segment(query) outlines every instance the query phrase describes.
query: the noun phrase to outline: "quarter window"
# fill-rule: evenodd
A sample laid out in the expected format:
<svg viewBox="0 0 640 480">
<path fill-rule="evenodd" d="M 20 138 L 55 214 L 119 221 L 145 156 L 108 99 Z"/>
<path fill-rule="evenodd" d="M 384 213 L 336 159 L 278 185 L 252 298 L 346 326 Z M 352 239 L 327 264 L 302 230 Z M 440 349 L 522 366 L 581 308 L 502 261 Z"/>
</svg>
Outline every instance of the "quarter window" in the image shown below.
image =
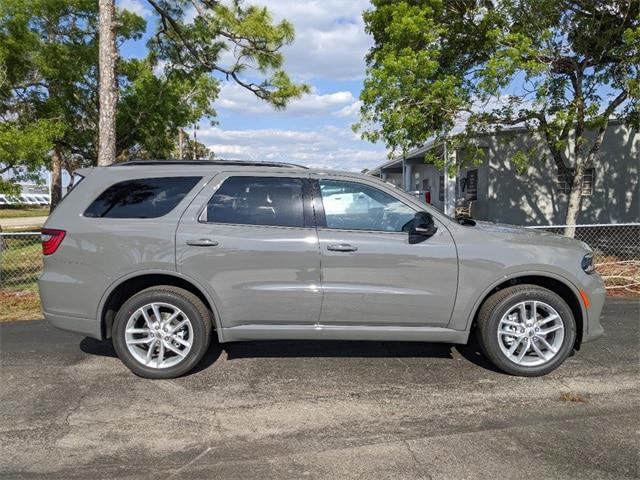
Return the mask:
<svg viewBox="0 0 640 480">
<path fill-rule="evenodd" d="M 320 187 L 327 227 L 335 229 L 381 231 L 394 232 L 407 231 L 415 215 L 415 211 L 393 196 L 370 186 L 353 182 L 320 180 Z"/>
<path fill-rule="evenodd" d="M 207 204 L 206 217 L 207 222 L 271 226 L 304 227 L 303 189 L 304 179 L 298 178 L 237 176 L 227 178 Z"/>
<path fill-rule="evenodd" d="M 157 218 L 165 215 L 175 208 L 193 187 L 197 184 L 201 177 L 165 177 L 163 178 L 145 178 L 125 181 L 114 184 L 105 190 L 87 209 L 84 213 L 84 217 L 113 218 Z"/>
</svg>

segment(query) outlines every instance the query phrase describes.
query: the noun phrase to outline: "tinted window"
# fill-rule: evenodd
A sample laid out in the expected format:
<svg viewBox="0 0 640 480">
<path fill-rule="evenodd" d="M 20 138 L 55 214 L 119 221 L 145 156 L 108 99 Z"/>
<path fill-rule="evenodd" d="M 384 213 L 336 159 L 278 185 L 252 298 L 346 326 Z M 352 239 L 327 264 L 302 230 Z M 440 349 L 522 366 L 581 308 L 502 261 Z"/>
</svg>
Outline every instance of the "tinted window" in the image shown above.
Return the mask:
<svg viewBox="0 0 640 480">
<path fill-rule="evenodd" d="M 368 185 L 350 182 L 320 180 L 320 189 L 323 202 L 327 228 L 337 229 L 385 231 L 396 232 L 407 231 L 415 215 L 415 211 L 391 195 Z"/>
<path fill-rule="evenodd" d="M 169 177 L 165 178 L 151 178 L 130 180 L 116 183 L 103 192 L 89 207 L 83 214 L 88 217 L 129 218 L 154 218 L 163 216 L 171 211 L 199 181 L 202 177 Z"/>
<path fill-rule="evenodd" d="M 298 227 L 304 226 L 303 200 L 303 179 L 295 178 L 265 177 L 228 177 L 207 204 L 207 221 L 221 223 Z"/>
</svg>

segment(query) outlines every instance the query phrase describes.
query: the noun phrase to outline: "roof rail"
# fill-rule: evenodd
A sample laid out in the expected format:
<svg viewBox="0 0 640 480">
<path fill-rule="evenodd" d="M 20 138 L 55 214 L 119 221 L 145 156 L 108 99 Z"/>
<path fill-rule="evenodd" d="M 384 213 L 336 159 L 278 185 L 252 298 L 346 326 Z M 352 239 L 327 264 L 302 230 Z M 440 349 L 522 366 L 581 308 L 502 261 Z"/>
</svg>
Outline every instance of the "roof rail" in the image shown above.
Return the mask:
<svg viewBox="0 0 640 480">
<path fill-rule="evenodd" d="M 275 162 L 248 161 L 240 160 L 169 160 L 134 160 L 111 164 L 110 166 L 125 166 L 148 165 L 216 165 L 239 166 L 259 166 L 270 167 L 293 168 L 302 168 L 306 169 L 307 167 L 291 163 Z"/>
</svg>

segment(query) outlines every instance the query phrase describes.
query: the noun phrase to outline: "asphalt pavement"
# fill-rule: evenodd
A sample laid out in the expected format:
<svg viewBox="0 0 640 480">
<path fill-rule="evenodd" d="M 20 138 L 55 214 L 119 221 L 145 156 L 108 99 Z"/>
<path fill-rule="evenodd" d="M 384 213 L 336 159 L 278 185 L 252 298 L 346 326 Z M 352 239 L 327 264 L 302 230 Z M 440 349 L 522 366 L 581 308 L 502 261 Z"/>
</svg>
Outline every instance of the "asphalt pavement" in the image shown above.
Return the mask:
<svg viewBox="0 0 640 480">
<path fill-rule="evenodd" d="M 174 380 L 150 381 L 133 376 L 117 359 L 110 344 L 62 332 L 41 321 L 0 323 L 0 478 L 102 478 L 261 479 L 431 479 L 522 478 L 634 479 L 639 477 L 640 435 L 639 347 L 640 301 L 607 300 L 603 321 L 606 337 L 587 345 L 555 372 L 543 378 L 519 378 L 496 372 L 474 348 L 434 344 L 378 342 L 245 342 L 214 346 L 193 374 Z"/>
</svg>

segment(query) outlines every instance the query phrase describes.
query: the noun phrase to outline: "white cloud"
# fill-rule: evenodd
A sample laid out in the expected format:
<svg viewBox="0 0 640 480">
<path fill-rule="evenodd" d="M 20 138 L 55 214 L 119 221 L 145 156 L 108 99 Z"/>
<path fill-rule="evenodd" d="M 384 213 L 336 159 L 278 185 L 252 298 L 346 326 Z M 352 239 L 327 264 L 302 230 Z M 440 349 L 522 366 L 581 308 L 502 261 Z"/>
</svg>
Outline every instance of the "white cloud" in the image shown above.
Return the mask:
<svg viewBox="0 0 640 480">
<path fill-rule="evenodd" d="M 215 127 L 198 130 L 198 140 L 204 143 L 218 156 L 229 159 L 242 159 L 290 162 L 317 168 L 326 168 L 356 171 L 360 171 L 365 168 L 371 168 L 383 162 L 386 159 L 384 149 L 360 142 L 348 128 L 326 126 L 316 130 L 270 129 L 238 130 L 225 130 Z"/>
<path fill-rule="evenodd" d="M 271 11 L 276 21 L 286 19 L 294 25 L 296 32 L 296 37 L 292 45 L 283 48 L 286 69 L 295 76 L 307 80 L 312 78 L 347 79 L 358 79 L 364 77 L 364 57 L 372 42 L 371 38 L 365 33 L 362 12 L 371 7 L 369 0 L 316 0 L 307 2 L 280 0 L 257 0 L 252 3 L 264 4 Z"/>
<path fill-rule="evenodd" d="M 152 13 L 150 9 L 147 5 L 145 1 L 141 0 L 117 0 L 117 7 L 122 10 L 127 10 L 136 14 L 144 18 L 150 17 Z"/>
<path fill-rule="evenodd" d="M 355 98 L 350 91 L 339 91 L 327 94 L 309 93 L 298 99 L 292 100 L 284 111 L 278 113 L 283 115 L 306 116 L 318 116 L 327 114 L 355 102 Z M 225 83 L 222 87 L 219 99 L 216 103 L 216 107 L 226 109 L 235 112 L 258 114 L 274 114 L 274 109 L 266 103 L 257 99 L 255 95 L 235 83 Z"/>
<path fill-rule="evenodd" d="M 358 114 L 362 105 L 362 101 L 356 101 L 352 103 L 333 113 L 338 117 L 345 118 L 355 118 Z"/>
<path fill-rule="evenodd" d="M 286 19 L 294 25 L 297 34 L 293 44 L 284 48 L 285 70 L 297 81 L 304 81 L 316 87 L 311 93 L 291 101 L 285 110 L 277 111 L 234 82 L 223 82 L 219 98 L 215 103 L 221 127 L 206 127 L 203 122 L 197 138 L 222 158 L 291 162 L 313 167 L 356 171 L 377 166 L 387 159 L 383 145 L 374 145 L 360 140 L 351 130 L 350 125 L 356 119 L 361 103 L 357 98 L 359 80 L 364 77 L 365 67 L 364 58 L 373 41 L 364 31 L 362 12 L 371 7 L 368 0 L 251 0 L 251 4 L 262 4 L 271 11 L 276 22 Z M 234 60 L 230 51 L 221 56 L 221 65 L 228 65 Z M 247 130 L 222 128 L 228 124 L 240 125 Z M 273 128 L 257 128 L 267 125 Z M 250 70 L 245 73 L 251 78 Z"/>
</svg>

